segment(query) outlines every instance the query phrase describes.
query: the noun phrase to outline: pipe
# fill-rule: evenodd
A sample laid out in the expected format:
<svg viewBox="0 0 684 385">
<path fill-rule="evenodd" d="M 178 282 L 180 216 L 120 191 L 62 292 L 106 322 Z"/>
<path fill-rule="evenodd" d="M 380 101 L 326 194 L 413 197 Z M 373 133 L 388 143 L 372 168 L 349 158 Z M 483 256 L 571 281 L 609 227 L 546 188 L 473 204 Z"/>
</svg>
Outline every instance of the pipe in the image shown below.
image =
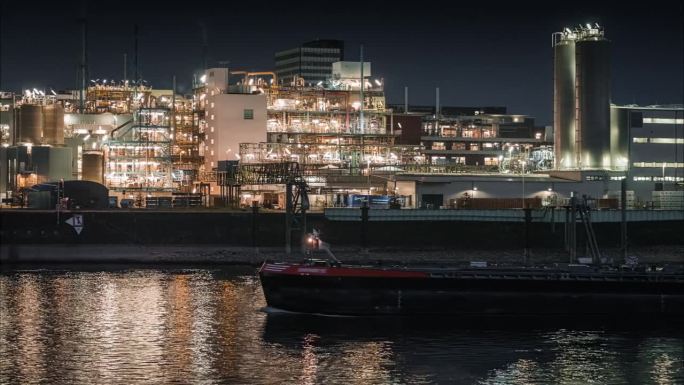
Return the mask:
<svg viewBox="0 0 684 385">
<path fill-rule="evenodd" d="M 364 73 L 363 48 L 363 44 L 360 47 L 360 74 L 361 80 L 360 78 L 361 83 L 360 90 L 360 130 L 361 134 L 364 134 L 364 88 L 365 84 Z"/>
</svg>

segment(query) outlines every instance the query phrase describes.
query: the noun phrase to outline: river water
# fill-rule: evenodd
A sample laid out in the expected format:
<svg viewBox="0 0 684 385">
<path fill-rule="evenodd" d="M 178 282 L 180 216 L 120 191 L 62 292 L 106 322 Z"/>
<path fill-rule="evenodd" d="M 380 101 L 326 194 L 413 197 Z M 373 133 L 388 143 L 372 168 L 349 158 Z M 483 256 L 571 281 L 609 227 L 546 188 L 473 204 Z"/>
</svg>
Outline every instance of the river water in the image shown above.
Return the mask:
<svg viewBox="0 0 684 385">
<path fill-rule="evenodd" d="M 304 316 L 267 311 L 258 279 L 252 268 L 183 268 L 159 269 L 115 265 L 104 270 L 53 267 L 46 270 L 16 269 L 0 272 L 0 384 L 65 383 L 125 384 L 218 383 L 253 384 L 470 384 L 560 383 L 565 384 L 684 384 L 684 330 L 670 321 L 643 320 L 636 323 L 621 319 L 596 321 L 577 320 L 501 319 L 376 318 Z"/>
</svg>

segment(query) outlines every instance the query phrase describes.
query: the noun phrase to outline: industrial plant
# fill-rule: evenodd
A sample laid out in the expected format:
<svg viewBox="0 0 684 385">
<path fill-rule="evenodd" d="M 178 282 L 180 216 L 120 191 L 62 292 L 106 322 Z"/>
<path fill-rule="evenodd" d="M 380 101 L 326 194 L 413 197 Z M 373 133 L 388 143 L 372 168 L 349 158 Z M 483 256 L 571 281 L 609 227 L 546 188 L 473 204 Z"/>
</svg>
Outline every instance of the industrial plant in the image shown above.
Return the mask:
<svg viewBox="0 0 684 385">
<path fill-rule="evenodd" d="M 358 61 L 345 61 L 344 42 L 335 40 L 314 41 L 275 54 L 274 71 L 240 70 L 223 65 L 207 68 L 194 76 L 192 91 L 184 95 L 173 89 L 156 89 L 136 75 L 130 79 L 87 79 L 82 71 L 80 89 L 64 91 L 34 89 L 0 93 L 0 191 L 4 204 L 53 209 L 55 204 L 87 206 L 87 202 L 64 202 L 56 191 L 63 181 L 90 181 L 107 187 L 107 208 L 244 207 L 257 205 L 276 210 L 288 205 L 286 180 L 294 180 L 307 192 L 310 208 L 349 207 L 367 204 L 375 208 L 471 208 L 486 200 L 491 207 L 561 206 L 572 196 L 588 195 L 608 207 L 617 207 L 623 178 L 626 182 L 628 208 L 684 208 L 684 108 L 680 105 L 616 105 L 611 102 L 610 43 L 602 26 L 588 23 L 552 34 L 554 62 L 553 126 L 537 126 L 533 116 L 508 112 L 506 107 L 465 107 L 442 105 L 437 87 L 434 106 L 410 105 L 406 87 L 403 105 L 388 105 L 384 78 L 375 75 L 370 62 L 363 59 L 363 47 Z"/>
</svg>

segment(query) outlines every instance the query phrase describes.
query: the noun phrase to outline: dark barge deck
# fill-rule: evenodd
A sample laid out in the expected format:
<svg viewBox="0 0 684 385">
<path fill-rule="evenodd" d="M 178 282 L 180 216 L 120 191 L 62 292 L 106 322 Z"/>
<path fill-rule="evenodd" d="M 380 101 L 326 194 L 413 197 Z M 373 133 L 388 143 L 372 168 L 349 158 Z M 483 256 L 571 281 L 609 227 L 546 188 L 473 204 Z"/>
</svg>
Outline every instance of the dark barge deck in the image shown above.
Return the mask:
<svg viewBox="0 0 684 385">
<path fill-rule="evenodd" d="M 451 268 L 358 266 L 340 265 L 264 263 L 259 272 L 267 303 L 270 307 L 297 312 L 343 315 L 404 315 L 408 314 L 487 315 L 545 314 L 550 315 L 576 314 L 615 315 L 667 315 L 684 316 L 684 273 L 681 268 L 670 271 L 640 271 L 595 269 L 584 265 L 561 268 Z"/>
</svg>

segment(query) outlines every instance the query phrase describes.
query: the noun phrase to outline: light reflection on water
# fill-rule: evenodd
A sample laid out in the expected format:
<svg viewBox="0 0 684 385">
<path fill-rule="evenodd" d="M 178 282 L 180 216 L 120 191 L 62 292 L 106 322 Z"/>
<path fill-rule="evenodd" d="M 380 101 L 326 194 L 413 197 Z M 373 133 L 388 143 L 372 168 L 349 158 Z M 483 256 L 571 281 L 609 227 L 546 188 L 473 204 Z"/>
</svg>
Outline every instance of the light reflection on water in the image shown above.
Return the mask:
<svg viewBox="0 0 684 385">
<path fill-rule="evenodd" d="M 251 269 L 230 269 L 218 270 L 161 270 L 137 269 L 96 272 L 62 271 L 11 271 L 0 274 L 0 383 L 89 383 L 112 384 L 148 383 L 367 384 L 475 383 L 486 384 L 547 383 L 574 384 L 599 383 L 684 384 L 684 337 L 681 327 L 643 325 L 639 328 L 621 327 L 619 319 L 609 327 L 592 325 L 541 325 L 503 321 L 424 319 L 321 317 L 286 314 L 267 314 L 261 310 L 265 305 L 259 284 Z"/>
</svg>

